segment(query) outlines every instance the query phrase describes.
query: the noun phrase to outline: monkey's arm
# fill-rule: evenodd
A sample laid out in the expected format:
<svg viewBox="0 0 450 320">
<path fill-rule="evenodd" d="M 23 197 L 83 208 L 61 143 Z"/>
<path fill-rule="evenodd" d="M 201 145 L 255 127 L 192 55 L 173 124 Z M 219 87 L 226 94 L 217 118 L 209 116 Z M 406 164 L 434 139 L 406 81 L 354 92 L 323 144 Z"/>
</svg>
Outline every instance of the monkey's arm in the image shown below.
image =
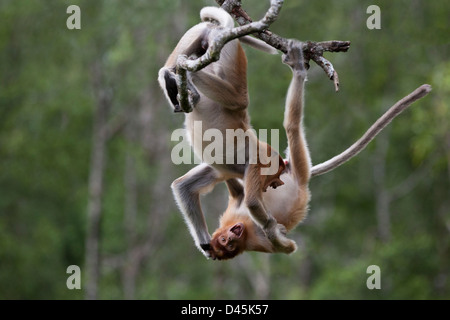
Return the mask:
<svg viewBox="0 0 450 320">
<path fill-rule="evenodd" d="M 258 223 L 263 229 L 273 246 L 275 252 L 293 253 L 296 249 L 296 243 L 286 237 L 286 228 L 282 225 L 277 223 L 276 219 L 266 210 L 262 198 L 262 192 L 264 187 L 263 182 L 266 179 L 262 179 L 260 165 L 256 164 L 249 164 L 244 178 L 245 184 L 245 196 L 244 200 L 246 205 L 247 206 L 254 221 Z"/>
<path fill-rule="evenodd" d="M 309 153 L 304 136 L 302 124 L 304 82 L 306 78 L 306 70 L 304 66 L 301 43 L 290 40 L 288 53 L 283 56 L 283 62 L 291 67 L 293 71 L 293 77 L 287 94 L 284 124 L 288 139 L 290 159 L 290 171 L 299 185 L 302 195 L 308 197 L 307 188 L 310 176 L 310 166 L 311 166 Z M 246 205 L 248 206 L 253 218 L 261 225 L 274 246 L 275 252 L 283 252 L 288 253 L 293 252 L 296 248 L 295 242 L 285 237 L 286 229 L 275 220 L 265 209 L 262 200 L 262 188 L 257 182 L 264 181 L 256 178 L 260 175 L 260 172 L 250 165 L 246 174 L 246 195 Z M 303 201 L 299 203 L 307 203 Z"/>
<path fill-rule="evenodd" d="M 311 166 L 311 161 L 309 152 L 304 134 L 303 125 L 304 89 L 304 84 L 307 74 L 303 61 L 302 47 L 301 42 L 290 40 L 288 46 L 288 53 L 283 56 L 283 63 L 289 65 L 293 72 L 293 76 L 287 94 L 284 120 L 283 124 L 287 135 L 289 151 L 289 164 L 291 172 L 301 188 L 306 188 L 309 182 Z"/>
<path fill-rule="evenodd" d="M 225 181 L 230 195 L 231 197 L 239 199 L 239 202 L 241 202 L 244 196 L 244 189 L 242 183 L 238 181 L 239 180 L 232 178 L 234 179 L 229 179 Z"/>
<path fill-rule="evenodd" d="M 196 245 L 203 254 L 208 258 L 210 257 L 209 246 L 210 240 L 210 236 L 201 206 L 200 201 L 200 195 L 207 193 L 212 190 L 217 183 L 223 180 L 218 172 L 210 166 L 205 164 L 202 164 L 192 169 L 185 175 L 177 179 L 172 183 L 171 187 L 177 203 L 184 217 Z"/>
</svg>

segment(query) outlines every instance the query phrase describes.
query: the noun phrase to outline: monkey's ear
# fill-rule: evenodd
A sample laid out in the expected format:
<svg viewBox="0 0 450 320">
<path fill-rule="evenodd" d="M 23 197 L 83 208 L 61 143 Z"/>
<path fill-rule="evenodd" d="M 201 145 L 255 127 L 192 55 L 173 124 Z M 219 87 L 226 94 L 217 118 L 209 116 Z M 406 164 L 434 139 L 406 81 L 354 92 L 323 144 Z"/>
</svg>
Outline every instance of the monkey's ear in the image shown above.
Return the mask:
<svg viewBox="0 0 450 320">
<path fill-rule="evenodd" d="M 232 226 L 229 230 L 230 231 L 236 235 L 239 239 L 242 236 L 244 229 L 245 228 L 243 223 L 236 223 L 236 224 Z"/>
<path fill-rule="evenodd" d="M 241 197 L 241 201 L 244 196 L 244 189 L 242 185 L 238 180 L 233 178 L 233 179 L 226 180 L 226 184 L 227 186 L 231 197 L 240 199 Z"/>
</svg>

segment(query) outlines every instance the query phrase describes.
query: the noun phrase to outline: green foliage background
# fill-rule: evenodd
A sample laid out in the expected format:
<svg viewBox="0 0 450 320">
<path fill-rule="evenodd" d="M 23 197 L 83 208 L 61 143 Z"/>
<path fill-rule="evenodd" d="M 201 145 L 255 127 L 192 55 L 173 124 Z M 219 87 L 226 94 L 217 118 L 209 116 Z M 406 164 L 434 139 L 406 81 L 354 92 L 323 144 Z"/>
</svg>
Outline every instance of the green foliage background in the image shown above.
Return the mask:
<svg viewBox="0 0 450 320">
<path fill-rule="evenodd" d="M 85 297 L 85 241 L 87 234 L 88 185 L 93 134 L 93 121 L 100 90 L 112 96 L 108 120 L 113 132 L 107 142 L 100 240 L 100 273 L 98 298 L 105 299 L 424 299 L 450 299 L 450 2 L 445 0 L 320 1 L 286 0 L 280 18 L 270 29 L 284 37 L 318 41 L 335 39 L 352 41 L 350 52 L 326 55 L 340 74 L 341 92 L 334 93 L 333 85 L 316 65 L 311 66 L 307 86 L 305 122 L 313 163 L 320 163 L 342 151 L 358 138 L 388 107 L 423 83 L 431 84 L 434 91 L 395 120 L 363 153 L 335 171 L 313 179 L 311 184 L 312 200 L 308 219 L 292 233 L 300 249 L 290 256 L 252 253 L 227 262 L 209 262 L 196 250 L 170 192 L 170 182 L 193 166 L 175 166 L 170 161 L 171 131 L 182 126 L 184 116 L 172 114 L 157 84 L 157 72 L 183 32 L 198 21 L 198 12 L 204 5 L 216 5 L 214 1 L 75 0 L 65 1 L 0 0 L 0 299 L 81 299 Z M 246 47 L 249 61 L 250 112 L 255 129 L 266 128 L 281 129 L 285 95 L 291 74 L 280 62 L 280 56 L 270 56 Z M 214 192 L 203 199 L 211 232 L 217 224 L 217 218 L 225 208 L 226 190 L 219 185 Z M 66 268 L 74 264 L 80 266 L 83 277 L 82 290 L 68 290 Z M 71 3 L 81 7 L 81 30 L 68 30 L 66 9 Z M 381 30 L 368 30 L 366 9 L 371 3 L 381 7 Z M 366 268 L 377 264 L 381 270 L 381 290 L 368 290 Z M 244 0 L 243 5 L 253 18 L 261 17 L 269 1 Z M 93 81 L 96 65 L 104 75 L 100 88 Z M 132 224 L 128 223 L 127 211 L 131 204 L 136 214 Z M 134 181 L 132 190 L 127 182 L 131 175 Z M 287 146 L 283 135 L 280 148 Z"/>
</svg>

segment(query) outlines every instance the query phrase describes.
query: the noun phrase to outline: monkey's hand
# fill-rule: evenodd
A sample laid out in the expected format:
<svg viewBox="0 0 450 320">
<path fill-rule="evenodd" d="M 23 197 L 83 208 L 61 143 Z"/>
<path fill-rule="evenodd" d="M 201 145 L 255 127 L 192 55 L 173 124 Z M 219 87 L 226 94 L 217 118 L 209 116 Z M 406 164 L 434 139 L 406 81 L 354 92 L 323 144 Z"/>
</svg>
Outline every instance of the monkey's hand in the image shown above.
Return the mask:
<svg viewBox="0 0 450 320">
<path fill-rule="evenodd" d="M 302 46 L 302 42 L 295 40 L 289 40 L 288 45 L 288 51 L 287 53 L 282 55 L 282 62 L 287 65 L 294 71 L 296 71 L 302 73 L 305 78 L 306 76 L 306 69 L 304 63 L 303 53 Z"/>
<path fill-rule="evenodd" d="M 266 192 L 269 186 L 275 189 L 280 186 L 284 185 L 284 182 L 280 179 L 280 175 L 285 172 L 286 168 L 286 164 L 283 159 L 279 156 L 279 165 L 277 173 L 273 175 L 263 175 L 261 176 L 262 184 L 262 192 Z"/>
<path fill-rule="evenodd" d="M 207 244 L 200 244 L 200 246 L 202 250 L 202 252 L 205 256 L 208 259 L 212 258 L 214 260 L 216 259 L 213 248 L 211 247 L 210 243 L 205 243 Z"/>
<path fill-rule="evenodd" d="M 175 112 L 183 112 L 187 113 L 191 112 L 200 99 L 200 96 L 196 88 L 193 83 L 190 72 L 180 67 L 175 67 L 176 79 L 176 84 L 177 96 L 176 98 L 179 103 L 179 108 L 175 107 Z M 178 58 L 177 63 L 179 64 L 183 61 L 187 60 L 188 58 L 186 55 L 182 54 Z"/>
<path fill-rule="evenodd" d="M 264 230 L 268 238 L 272 243 L 274 247 L 274 251 L 288 254 L 293 253 L 297 248 L 295 241 L 287 238 L 286 235 L 287 231 L 284 225 L 278 224 L 275 219 L 271 219 L 264 228 Z"/>
</svg>

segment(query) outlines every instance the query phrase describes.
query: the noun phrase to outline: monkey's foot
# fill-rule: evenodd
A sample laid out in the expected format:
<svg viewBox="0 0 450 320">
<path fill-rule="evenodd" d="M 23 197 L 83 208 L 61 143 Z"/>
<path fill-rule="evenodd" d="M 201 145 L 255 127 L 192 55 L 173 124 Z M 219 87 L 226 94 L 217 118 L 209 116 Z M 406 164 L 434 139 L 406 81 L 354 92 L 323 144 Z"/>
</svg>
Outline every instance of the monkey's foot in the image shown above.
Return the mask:
<svg viewBox="0 0 450 320">
<path fill-rule="evenodd" d="M 297 248 L 296 242 L 286 237 L 287 230 L 283 224 L 277 224 L 269 229 L 265 228 L 266 235 L 271 242 L 274 248 L 274 252 L 279 252 L 289 254 L 294 252 Z"/>
<path fill-rule="evenodd" d="M 285 172 L 286 168 L 286 164 L 284 160 L 280 157 L 279 158 L 279 166 L 276 174 L 268 176 L 265 176 L 265 182 L 263 183 L 262 192 L 266 192 L 268 187 L 270 186 L 271 188 L 275 189 L 280 186 L 284 185 L 284 182 L 280 179 L 280 175 Z"/>
</svg>

